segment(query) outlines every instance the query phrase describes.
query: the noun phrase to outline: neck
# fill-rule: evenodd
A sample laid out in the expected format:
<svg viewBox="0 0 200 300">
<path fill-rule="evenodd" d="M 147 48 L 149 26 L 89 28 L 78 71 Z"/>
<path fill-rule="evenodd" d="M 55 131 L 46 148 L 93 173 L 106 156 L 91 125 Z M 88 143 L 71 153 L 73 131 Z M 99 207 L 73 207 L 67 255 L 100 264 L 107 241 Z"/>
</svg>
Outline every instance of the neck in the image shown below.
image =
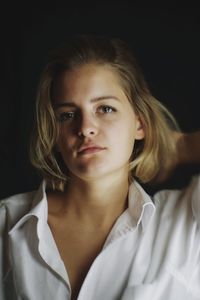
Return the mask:
<svg viewBox="0 0 200 300">
<path fill-rule="evenodd" d="M 124 174 L 120 174 L 122 175 L 112 176 L 112 178 L 105 177 L 101 179 L 90 181 L 84 181 L 78 178 L 71 179 L 67 186 L 62 203 L 62 209 L 68 216 L 71 215 L 73 219 L 77 219 L 82 225 L 88 228 L 94 228 L 103 229 L 113 225 L 115 221 L 122 213 L 127 207 L 128 180 L 128 176 Z"/>
</svg>

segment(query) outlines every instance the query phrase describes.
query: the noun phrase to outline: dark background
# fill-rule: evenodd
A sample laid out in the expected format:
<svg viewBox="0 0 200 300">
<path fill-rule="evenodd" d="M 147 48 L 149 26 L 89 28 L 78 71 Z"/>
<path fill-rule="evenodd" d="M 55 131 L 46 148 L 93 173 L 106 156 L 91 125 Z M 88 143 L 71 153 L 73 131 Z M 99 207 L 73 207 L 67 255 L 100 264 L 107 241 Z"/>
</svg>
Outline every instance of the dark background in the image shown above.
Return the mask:
<svg viewBox="0 0 200 300">
<path fill-rule="evenodd" d="M 45 6 L 41 4 L 37 6 L 27 1 L 26 5 L 20 6 L 18 2 L 14 5 L 8 2 L 7 6 L 1 7 L 0 13 L 1 25 L 1 85 L 0 122 L 0 199 L 16 193 L 24 192 L 36 188 L 41 181 L 29 163 L 28 152 L 28 143 L 33 121 L 33 116 L 36 90 L 40 72 L 45 64 L 47 55 L 50 49 L 65 40 L 65 37 L 74 33 L 87 33 L 104 34 L 121 38 L 131 44 L 135 50 L 136 56 L 143 70 L 146 79 L 154 96 L 166 105 L 176 117 L 183 131 L 190 132 L 200 128 L 199 107 L 199 81 L 200 59 L 200 16 L 199 9 L 191 4 L 185 7 L 177 5 L 169 7 L 148 6 L 141 2 L 127 2 L 122 3 L 112 2 L 104 3 L 97 2 L 80 4 L 75 1 Z"/>
</svg>

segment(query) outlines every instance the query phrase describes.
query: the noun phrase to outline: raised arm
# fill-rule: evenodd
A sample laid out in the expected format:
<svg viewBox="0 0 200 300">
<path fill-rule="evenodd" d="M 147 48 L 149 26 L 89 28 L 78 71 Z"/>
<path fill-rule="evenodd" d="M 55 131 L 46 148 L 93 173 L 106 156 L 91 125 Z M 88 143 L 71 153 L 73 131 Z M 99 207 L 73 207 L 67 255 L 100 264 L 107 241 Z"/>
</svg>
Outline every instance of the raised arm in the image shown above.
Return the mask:
<svg viewBox="0 0 200 300">
<path fill-rule="evenodd" d="M 196 131 L 198 132 L 188 133 L 178 133 L 176 137 L 177 141 L 177 162 L 179 165 L 186 164 L 200 164 L 200 131 Z"/>
<path fill-rule="evenodd" d="M 173 131 L 172 133 L 174 137 L 176 146 L 176 150 L 173 157 L 167 158 L 166 158 L 164 166 L 160 169 L 160 171 L 155 179 L 152 183 L 155 184 L 161 184 L 171 178 L 175 171 L 176 170 L 183 167 L 184 166 L 186 167 L 190 165 L 200 165 L 200 131 L 198 131 L 190 133 L 182 133 Z"/>
</svg>

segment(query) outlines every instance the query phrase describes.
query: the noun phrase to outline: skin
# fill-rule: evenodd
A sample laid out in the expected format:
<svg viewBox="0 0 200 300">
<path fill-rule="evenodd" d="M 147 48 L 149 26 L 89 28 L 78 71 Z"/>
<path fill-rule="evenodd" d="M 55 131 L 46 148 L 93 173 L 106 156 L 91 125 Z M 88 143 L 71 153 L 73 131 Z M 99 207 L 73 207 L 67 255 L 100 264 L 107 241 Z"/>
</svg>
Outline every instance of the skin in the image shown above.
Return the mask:
<svg viewBox="0 0 200 300">
<path fill-rule="evenodd" d="M 199 164 L 200 162 L 200 131 L 198 131 L 190 133 L 184 133 L 173 131 L 172 134 L 174 138 L 176 145 L 176 155 L 172 158 L 170 160 L 166 160 L 166 162 L 164 166 L 160 171 L 155 181 L 155 184 L 159 185 L 159 184 L 164 182 L 168 180 L 173 174 L 176 170 L 182 166 L 193 165 Z"/>
<path fill-rule="evenodd" d="M 119 215 L 124 211 L 127 206 L 128 180 L 128 164 L 133 148 L 135 139 L 143 139 L 144 133 L 140 121 L 124 93 L 117 75 L 109 66 L 105 65 L 86 64 L 69 72 L 65 72 L 57 83 L 54 92 L 54 96 L 55 112 L 60 124 L 60 134 L 57 146 L 70 173 L 71 178 L 64 193 L 56 196 L 60 200 L 49 205 L 49 210 L 55 212 L 64 214 L 74 224 L 76 219 L 81 226 L 87 230 L 93 229 L 103 230 L 110 227 Z M 101 151 L 91 153 L 85 152 L 78 154 L 80 148 L 89 143 L 95 144 L 103 148 Z"/>
<path fill-rule="evenodd" d="M 63 261 L 66 267 L 69 278 L 71 290 L 71 299 L 77 299 L 78 294 L 85 277 L 92 263 L 102 248 L 109 233 L 117 219 L 127 207 L 128 179 L 128 164 L 136 139 L 143 139 L 145 135 L 139 119 L 124 93 L 117 74 L 108 66 L 87 64 L 61 76 L 55 87 L 54 94 L 55 113 L 60 124 L 60 134 L 57 146 L 70 173 L 70 178 L 64 193 L 55 192 L 47 194 L 48 204 L 48 222 Z M 95 152 L 79 151 L 82 147 L 89 143 L 101 146 L 103 150 Z M 101 98 L 109 95 L 119 100 L 111 99 L 111 97 Z"/>
</svg>

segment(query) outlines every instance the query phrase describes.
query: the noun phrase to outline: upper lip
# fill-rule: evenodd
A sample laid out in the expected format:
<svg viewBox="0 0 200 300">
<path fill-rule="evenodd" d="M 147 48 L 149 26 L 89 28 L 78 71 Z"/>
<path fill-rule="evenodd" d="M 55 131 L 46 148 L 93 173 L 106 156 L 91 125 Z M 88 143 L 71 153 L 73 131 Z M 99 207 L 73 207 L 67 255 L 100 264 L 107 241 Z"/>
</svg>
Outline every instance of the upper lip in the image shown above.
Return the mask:
<svg viewBox="0 0 200 300">
<path fill-rule="evenodd" d="M 105 149 L 105 147 L 102 147 L 98 145 L 94 144 L 90 144 L 92 143 L 88 144 L 85 144 L 81 146 L 78 150 L 78 154 L 79 153 L 87 149 L 95 148 L 98 149 Z"/>
</svg>

